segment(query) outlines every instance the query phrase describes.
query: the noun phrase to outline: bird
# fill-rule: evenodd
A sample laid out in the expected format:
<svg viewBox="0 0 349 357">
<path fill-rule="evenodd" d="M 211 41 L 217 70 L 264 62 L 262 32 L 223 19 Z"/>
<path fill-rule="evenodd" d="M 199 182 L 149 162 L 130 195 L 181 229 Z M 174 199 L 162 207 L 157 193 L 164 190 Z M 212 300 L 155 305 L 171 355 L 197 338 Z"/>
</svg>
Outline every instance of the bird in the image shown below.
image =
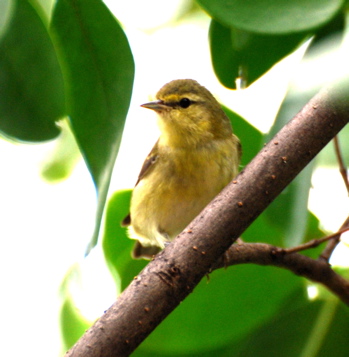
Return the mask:
<svg viewBox="0 0 349 357">
<path fill-rule="evenodd" d="M 129 226 L 128 233 L 130 238 L 137 240 L 133 250 L 132 257 L 150 259 L 174 239 L 237 174 L 242 151 L 240 141 L 234 133 L 229 119 L 210 91 L 193 79 L 178 79 L 165 84 L 156 95 L 156 101 L 146 103 L 140 106 L 152 110 L 158 114 L 158 124 L 160 131 L 160 136 L 144 162 L 131 196 L 130 212 L 122 222 L 122 226 Z"/>
</svg>

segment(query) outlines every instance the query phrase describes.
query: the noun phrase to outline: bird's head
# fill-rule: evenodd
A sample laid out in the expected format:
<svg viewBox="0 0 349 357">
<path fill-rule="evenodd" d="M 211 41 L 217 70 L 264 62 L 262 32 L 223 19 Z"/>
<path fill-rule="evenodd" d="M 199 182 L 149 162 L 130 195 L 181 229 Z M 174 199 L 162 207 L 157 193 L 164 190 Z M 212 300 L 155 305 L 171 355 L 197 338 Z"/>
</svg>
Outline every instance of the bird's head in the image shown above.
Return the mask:
<svg viewBox="0 0 349 357">
<path fill-rule="evenodd" d="M 156 95 L 157 101 L 146 103 L 141 106 L 156 111 L 159 116 L 159 124 L 161 132 L 160 141 L 168 145 L 175 146 L 199 145 L 208 141 L 221 138 L 226 138 L 232 134 L 231 124 L 218 102 L 208 90 L 192 79 L 173 80 L 164 85 Z"/>
</svg>

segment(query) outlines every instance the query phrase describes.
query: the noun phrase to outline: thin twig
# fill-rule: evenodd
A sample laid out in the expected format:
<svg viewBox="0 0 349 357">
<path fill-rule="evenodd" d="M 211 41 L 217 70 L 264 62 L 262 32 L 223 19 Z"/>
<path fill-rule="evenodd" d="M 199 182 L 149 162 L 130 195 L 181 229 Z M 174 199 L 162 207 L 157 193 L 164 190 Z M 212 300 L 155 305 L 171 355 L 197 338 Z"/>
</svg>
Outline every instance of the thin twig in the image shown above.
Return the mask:
<svg viewBox="0 0 349 357">
<path fill-rule="evenodd" d="M 349 196 L 349 180 L 347 172 L 347 169 L 344 163 L 343 157 L 340 148 L 338 135 L 336 135 L 333 140 L 336 154 L 339 165 L 340 174 L 341 174 L 348 193 Z"/>
<path fill-rule="evenodd" d="M 319 260 L 323 260 L 327 262 L 328 262 L 335 248 L 338 244 L 340 240 L 341 233 L 338 234 L 332 239 L 331 239 L 319 257 Z M 347 218 L 344 223 L 343 223 L 339 232 L 341 232 L 342 229 L 349 228 L 349 217 L 347 217 Z"/>
<path fill-rule="evenodd" d="M 349 227 L 345 227 L 347 228 L 342 228 L 338 231 L 337 232 L 325 237 L 318 239 L 314 239 L 303 244 L 294 247 L 288 248 L 280 248 L 282 253 L 287 254 L 289 254 L 299 252 L 308 249 L 314 248 L 327 241 L 334 239 L 334 240 L 338 239 L 338 241 L 342 233 L 343 233 L 349 230 Z"/>
</svg>

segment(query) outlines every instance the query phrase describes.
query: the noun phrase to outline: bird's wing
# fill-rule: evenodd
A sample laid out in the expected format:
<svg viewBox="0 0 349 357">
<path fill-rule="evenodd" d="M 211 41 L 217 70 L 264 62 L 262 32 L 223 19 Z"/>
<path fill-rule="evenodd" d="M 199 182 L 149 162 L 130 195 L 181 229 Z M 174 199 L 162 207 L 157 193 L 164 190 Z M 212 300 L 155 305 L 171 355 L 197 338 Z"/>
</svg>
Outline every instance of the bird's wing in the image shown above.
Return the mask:
<svg viewBox="0 0 349 357">
<path fill-rule="evenodd" d="M 155 164 L 157 160 L 159 155 L 158 150 L 158 142 L 156 142 L 150 153 L 148 155 L 143 164 L 140 172 L 135 186 L 148 174 L 150 173 Z"/>
<path fill-rule="evenodd" d="M 239 164 L 242 156 L 242 152 L 243 152 L 241 143 L 238 137 L 234 134 L 233 135 L 233 139 L 235 143 L 236 141 L 237 147 L 237 152 L 238 150 L 237 156 L 238 154 L 238 158 Z"/>
<path fill-rule="evenodd" d="M 151 172 L 153 167 L 157 160 L 159 155 L 158 150 L 158 142 L 156 142 L 156 143 L 149 154 L 148 155 L 143 164 L 140 172 L 135 186 L 147 175 Z M 131 217 L 129 213 L 122 221 L 121 224 L 123 226 L 129 226 L 131 223 Z"/>
</svg>

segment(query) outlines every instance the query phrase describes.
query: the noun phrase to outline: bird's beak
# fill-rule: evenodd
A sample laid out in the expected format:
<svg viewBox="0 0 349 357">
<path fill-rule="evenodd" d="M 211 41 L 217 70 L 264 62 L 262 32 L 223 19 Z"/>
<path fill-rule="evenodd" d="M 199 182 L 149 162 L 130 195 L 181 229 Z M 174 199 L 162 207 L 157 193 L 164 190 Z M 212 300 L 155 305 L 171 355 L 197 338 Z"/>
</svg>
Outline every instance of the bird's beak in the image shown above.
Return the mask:
<svg viewBox="0 0 349 357">
<path fill-rule="evenodd" d="M 157 101 L 155 101 L 143 104 L 140 106 L 142 107 L 150 109 L 157 111 L 161 111 L 167 109 L 168 107 L 163 101 L 159 100 Z"/>
</svg>

